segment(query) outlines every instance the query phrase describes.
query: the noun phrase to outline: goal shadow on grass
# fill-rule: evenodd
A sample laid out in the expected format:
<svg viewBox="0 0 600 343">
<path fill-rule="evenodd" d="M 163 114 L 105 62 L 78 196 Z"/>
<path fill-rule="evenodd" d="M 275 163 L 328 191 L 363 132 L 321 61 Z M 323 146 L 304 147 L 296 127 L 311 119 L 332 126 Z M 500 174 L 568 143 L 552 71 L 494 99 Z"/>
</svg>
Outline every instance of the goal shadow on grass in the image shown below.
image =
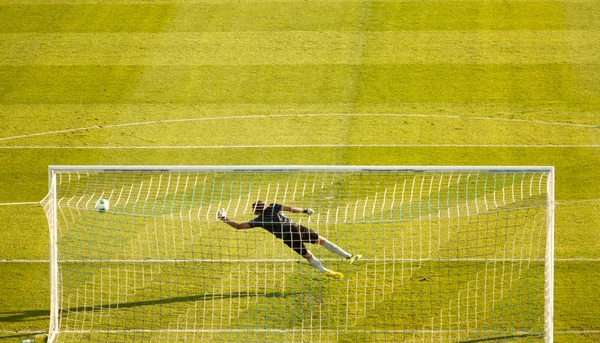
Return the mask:
<svg viewBox="0 0 600 343">
<path fill-rule="evenodd" d="M 46 310 L 26 310 L 18 312 L 0 312 L 0 322 L 10 323 L 15 322 L 23 322 L 35 320 L 41 317 L 45 317 L 49 319 L 50 315 L 50 309 Z"/>
</svg>

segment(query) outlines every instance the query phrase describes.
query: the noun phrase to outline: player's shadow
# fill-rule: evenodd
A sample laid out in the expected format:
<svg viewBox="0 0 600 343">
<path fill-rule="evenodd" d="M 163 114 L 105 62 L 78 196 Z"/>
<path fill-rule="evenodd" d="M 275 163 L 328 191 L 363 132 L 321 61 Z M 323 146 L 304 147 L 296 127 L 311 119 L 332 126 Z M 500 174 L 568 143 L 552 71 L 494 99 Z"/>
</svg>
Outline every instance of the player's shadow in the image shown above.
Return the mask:
<svg viewBox="0 0 600 343">
<path fill-rule="evenodd" d="M 284 293 L 278 292 L 262 293 L 240 292 L 232 292 L 230 293 L 208 293 L 206 294 L 160 299 L 109 304 L 94 306 L 85 306 L 70 308 L 69 311 L 88 311 L 95 310 L 120 309 L 131 308 L 143 306 L 165 305 L 167 304 L 191 302 L 208 301 L 227 299 L 254 298 L 285 298 L 297 295 L 301 293 Z"/>
<path fill-rule="evenodd" d="M 99 305 L 95 306 L 87 306 L 73 307 L 66 310 L 70 312 L 93 311 L 98 311 L 112 309 L 124 309 L 145 306 L 164 305 L 169 304 L 190 302 L 209 301 L 227 299 L 256 298 L 266 298 L 264 299 L 295 297 L 302 293 L 283 293 L 279 292 L 261 293 L 239 292 L 232 292 L 230 293 L 214 293 L 198 295 L 139 301 Z M 19 322 L 33 320 L 39 317 L 49 317 L 50 310 L 27 310 L 20 312 L 0 312 L 0 322 Z"/>
<path fill-rule="evenodd" d="M 463 340 L 462 340 L 457 343 L 467 343 L 488 342 L 504 342 L 508 340 L 512 340 L 530 337 L 538 337 L 543 338 L 543 334 L 532 333 L 530 334 L 524 333 L 522 334 L 508 335 L 496 337 L 490 337 L 473 339 Z"/>
</svg>

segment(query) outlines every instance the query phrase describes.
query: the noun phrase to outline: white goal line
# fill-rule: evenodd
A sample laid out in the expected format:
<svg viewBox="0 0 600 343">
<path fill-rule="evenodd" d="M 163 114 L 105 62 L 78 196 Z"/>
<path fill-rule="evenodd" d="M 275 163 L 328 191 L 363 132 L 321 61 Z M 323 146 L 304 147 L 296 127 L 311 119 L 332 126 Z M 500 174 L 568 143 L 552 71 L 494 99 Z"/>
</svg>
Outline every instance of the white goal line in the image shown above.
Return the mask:
<svg viewBox="0 0 600 343">
<path fill-rule="evenodd" d="M 59 260 L 58 263 L 124 263 L 130 263 L 134 264 L 145 263 L 285 263 L 304 262 L 300 259 L 233 259 L 227 260 L 223 259 L 219 260 L 215 259 L 133 259 L 129 260 L 125 259 L 72 259 L 68 260 Z M 361 258 L 360 262 L 404 263 L 427 262 L 530 262 L 545 262 L 544 258 L 521 259 L 517 258 L 438 258 L 408 259 Z M 0 263 L 49 263 L 49 260 L 0 260 Z M 569 259 L 567 260 L 582 261 L 600 261 L 600 259 Z M 320 261 L 341 261 L 340 259 L 332 258 L 321 258 Z"/>
<path fill-rule="evenodd" d="M 249 332 L 256 333 L 315 333 L 315 331 L 327 333 L 389 333 L 412 334 L 436 334 L 459 333 L 463 334 L 475 332 L 487 334 L 510 335 L 543 335 L 543 331 L 513 331 L 491 330 L 481 330 L 475 329 L 469 330 L 465 329 L 449 330 L 383 330 L 347 329 L 322 329 L 313 327 L 311 328 L 289 329 L 262 329 L 258 328 L 238 329 L 134 329 L 112 330 L 61 330 L 58 334 L 66 334 L 70 333 L 74 334 L 97 333 L 112 334 L 135 333 L 245 333 Z"/>
<path fill-rule="evenodd" d="M 0 330 L 0 334 L 14 334 L 25 335 L 44 334 L 48 332 L 39 330 Z M 554 331 L 555 336 L 556 335 L 587 334 L 600 334 L 600 330 L 565 330 L 561 331 Z M 409 331 L 412 333 L 424 332 L 431 333 L 444 333 L 440 331 L 428 331 L 422 330 L 420 331 Z M 63 331 L 60 333 L 89 333 L 89 331 L 76 331 L 78 332 L 70 331 Z M 398 330 L 389 330 L 384 332 L 389 333 L 398 332 Z M 213 331 L 205 330 L 202 332 L 215 332 Z M 351 332 L 359 332 L 357 329 Z M 448 331 L 446 332 L 457 332 L 455 331 Z M 305 329 L 308 331 L 312 331 L 313 330 Z M 371 332 L 379 332 L 377 331 L 368 331 Z M 362 331 L 367 332 L 366 329 Z M 339 332 L 338 330 L 333 332 Z M 302 330 L 300 329 L 294 329 L 297 330 Z"/>
<path fill-rule="evenodd" d="M 202 260 L 196 259 L 198 260 L 71 260 L 59 261 L 59 263 L 123 263 L 127 262 L 134 263 L 153 262 L 151 263 L 166 262 L 176 263 L 195 262 L 201 262 L 214 263 L 226 261 L 233 263 L 237 263 L 244 262 L 248 263 L 253 262 L 302 262 L 302 260 L 289 259 L 285 260 Z M 471 261 L 482 262 L 486 261 L 491 262 L 500 262 L 504 261 L 511 262 L 523 262 L 528 261 L 541 262 L 545 260 L 541 258 L 535 259 L 486 259 L 482 258 L 476 259 L 406 259 L 402 260 L 376 259 L 363 258 L 361 261 L 390 262 L 411 262 L 436 261 L 440 262 L 449 261 Z M 0 263 L 49 263 L 49 259 L 0 259 Z M 598 258 L 555 258 L 554 262 L 600 262 L 600 257 Z M 331 258 L 322 258 L 321 261 L 339 261 L 339 259 Z"/>
<path fill-rule="evenodd" d="M 8 146 L 0 146 L 0 149 L 92 149 L 103 150 L 146 149 L 256 149 L 279 148 L 324 148 L 347 147 L 359 147 L 363 148 L 376 147 L 390 148 L 399 147 L 456 147 L 460 148 L 467 147 L 496 148 L 600 148 L 600 144 L 270 144 L 268 145 L 231 145 L 227 146 L 217 145 L 193 145 L 175 146 L 155 145 L 157 146 L 147 145 L 113 146 L 37 146 L 30 145 Z"/>
</svg>

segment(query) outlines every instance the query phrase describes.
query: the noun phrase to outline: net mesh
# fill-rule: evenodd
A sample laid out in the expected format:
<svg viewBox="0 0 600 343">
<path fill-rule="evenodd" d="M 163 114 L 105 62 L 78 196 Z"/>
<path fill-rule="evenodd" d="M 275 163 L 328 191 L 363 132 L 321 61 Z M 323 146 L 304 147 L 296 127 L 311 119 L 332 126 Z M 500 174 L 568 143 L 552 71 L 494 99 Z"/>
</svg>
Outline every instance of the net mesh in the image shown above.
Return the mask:
<svg viewBox="0 0 600 343">
<path fill-rule="evenodd" d="M 47 206 L 49 217 L 55 216 L 58 266 L 58 329 L 55 341 L 134 342 L 166 342 L 187 340 L 201 342 L 343 342 L 544 341 L 544 297 L 549 173 L 540 171 L 417 171 L 395 170 L 366 171 L 276 170 L 174 171 L 92 170 L 57 171 L 54 195 L 45 200 L 48 205 L 55 196 L 56 206 Z M 260 228 L 237 231 L 216 219 L 216 211 L 224 207 L 231 219 L 241 223 L 253 218 L 251 204 L 257 200 L 314 209 L 315 215 L 289 214 L 291 219 L 316 231 L 345 250 L 365 257 L 354 265 L 314 244 L 308 247 L 325 266 L 345 274 L 344 280 L 328 279 L 270 233 Z M 99 198 L 108 199 L 111 209 L 104 213 L 93 210 Z"/>
</svg>

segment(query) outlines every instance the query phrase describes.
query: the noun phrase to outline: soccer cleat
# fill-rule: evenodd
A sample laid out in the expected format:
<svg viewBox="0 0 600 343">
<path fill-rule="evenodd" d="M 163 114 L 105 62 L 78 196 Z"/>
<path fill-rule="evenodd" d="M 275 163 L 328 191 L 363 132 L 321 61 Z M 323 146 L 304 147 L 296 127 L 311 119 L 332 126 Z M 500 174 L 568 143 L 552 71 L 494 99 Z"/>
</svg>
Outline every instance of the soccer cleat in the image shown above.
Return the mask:
<svg viewBox="0 0 600 343">
<path fill-rule="evenodd" d="M 345 276 L 341 273 L 333 271 L 327 270 L 326 272 L 325 270 L 325 275 L 332 278 L 337 279 L 343 279 L 344 277 Z"/>
<path fill-rule="evenodd" d="M 352 264 L 358 260 L 362 258 L 362 255 L 353 255 L 345 259 L 351 264 Z"/>
</svg>

